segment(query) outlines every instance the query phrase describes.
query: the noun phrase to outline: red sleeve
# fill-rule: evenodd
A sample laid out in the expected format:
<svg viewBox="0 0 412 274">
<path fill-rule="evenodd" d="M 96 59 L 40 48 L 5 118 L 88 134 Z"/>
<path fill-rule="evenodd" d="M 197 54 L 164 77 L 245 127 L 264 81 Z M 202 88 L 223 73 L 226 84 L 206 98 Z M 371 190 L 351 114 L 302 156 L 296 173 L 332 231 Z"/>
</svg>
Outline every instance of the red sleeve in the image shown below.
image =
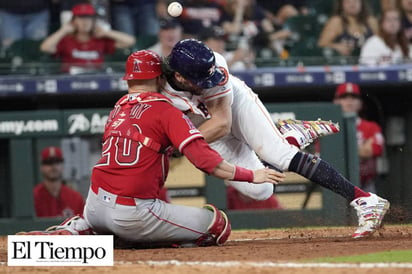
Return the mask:
<svg viewBox="0 0 412 274">
<path fill-rule="evenodd" d="M 219 164 L 224 160 L 221 156 L 208 145 L 204 139 L 195 139 L 186 145 L 182 151 L 183 154 L 188 158 L 191 163 L 199 169 L 208 174 L 211 174 L 218 164 Z"/>
<path fill-rule="evenodd" d="M 199 131 L 192 123 L 188 117 L 175 107 L 171 106 L 163 112 L 161 116 L 160 121 L 162 123 L 168 137 L 174 146 L 181 152 L 187 144 L 194 140 L 194 139 L 203 138 L 203 137 Z"/>
</svg>

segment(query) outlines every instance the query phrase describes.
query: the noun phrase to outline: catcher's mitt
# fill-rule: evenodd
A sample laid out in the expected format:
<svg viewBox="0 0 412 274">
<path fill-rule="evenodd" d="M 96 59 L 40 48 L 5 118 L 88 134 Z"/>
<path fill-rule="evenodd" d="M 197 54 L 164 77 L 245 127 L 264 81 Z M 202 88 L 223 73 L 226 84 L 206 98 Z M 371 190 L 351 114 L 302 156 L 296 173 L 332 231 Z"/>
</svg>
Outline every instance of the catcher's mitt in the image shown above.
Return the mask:
<svg viewBox="0 0 412 274">
<path fill-rule="evenodd" d="M 276 124 L 277 127 L 286 139 L 291 138 L 295 139 L 299 145 L 301 149 L 305 148 L 312 143 L 312 142 L 320 137 L 329 135 L 334 134 L 340 131 L 339 124 L 331 121 L 326 121 L 319 119 L 315 121 L 308 121 L 302 120 L 288 119 L 286 120 L 279 120 Z"/>
</svg>

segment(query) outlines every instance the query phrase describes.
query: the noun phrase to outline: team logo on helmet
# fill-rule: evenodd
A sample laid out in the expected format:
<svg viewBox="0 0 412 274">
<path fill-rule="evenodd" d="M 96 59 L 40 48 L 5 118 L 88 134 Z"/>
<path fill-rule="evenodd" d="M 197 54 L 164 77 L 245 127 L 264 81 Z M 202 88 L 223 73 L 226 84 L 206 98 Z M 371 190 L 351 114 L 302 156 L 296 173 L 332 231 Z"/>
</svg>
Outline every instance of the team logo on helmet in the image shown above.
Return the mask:
<svg viewBox="0 0 412 274">
<path fill-rule="evenodd" d="M 133 72 L 140 72 L 142 71 L 140 67 L 140 64 L 143 62 L 137 59 L 134 59 L 133 68 Z"/>
</svg>

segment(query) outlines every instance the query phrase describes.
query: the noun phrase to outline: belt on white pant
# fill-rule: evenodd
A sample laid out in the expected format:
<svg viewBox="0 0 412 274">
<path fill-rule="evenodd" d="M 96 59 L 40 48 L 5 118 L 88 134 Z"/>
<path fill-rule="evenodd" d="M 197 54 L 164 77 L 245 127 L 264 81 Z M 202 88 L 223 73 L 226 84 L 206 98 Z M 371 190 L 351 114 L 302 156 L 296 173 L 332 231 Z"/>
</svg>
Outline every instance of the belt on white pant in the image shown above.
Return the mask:
<svg viewBox="0 0 412 274">
<path fill-rule="evenodd" d="M 116 195 L 116 203 L 121 205 L 134 206 L 136 205 L 136 200 L 134 198 L 130 197 L 120 196 Z M 97 196 L 99 187 L 93 184 L 91 184 L 91 188 L 93 192 L 94 192 Z"/>
</svg>

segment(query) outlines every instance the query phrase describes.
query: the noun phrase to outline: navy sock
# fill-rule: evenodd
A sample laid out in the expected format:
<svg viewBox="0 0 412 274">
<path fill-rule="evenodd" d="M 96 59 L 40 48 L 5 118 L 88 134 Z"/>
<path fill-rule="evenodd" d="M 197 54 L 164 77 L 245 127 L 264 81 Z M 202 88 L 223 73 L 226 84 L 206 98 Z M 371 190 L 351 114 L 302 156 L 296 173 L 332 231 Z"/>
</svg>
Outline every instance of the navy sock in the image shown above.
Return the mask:
<svg viewBox="0 0 412 274">
<path fill-rule="evenodd" d="M 352 201 L 355 197 L 355 186 L 327 162 L 312 154 L 298 152 L 293 158 L 291 162 L 289 167 L 289 171 L 295 172 L 324 187 L 329 189 L 338 194 L 344 197 L 349 201 Z"/>
</svg>

